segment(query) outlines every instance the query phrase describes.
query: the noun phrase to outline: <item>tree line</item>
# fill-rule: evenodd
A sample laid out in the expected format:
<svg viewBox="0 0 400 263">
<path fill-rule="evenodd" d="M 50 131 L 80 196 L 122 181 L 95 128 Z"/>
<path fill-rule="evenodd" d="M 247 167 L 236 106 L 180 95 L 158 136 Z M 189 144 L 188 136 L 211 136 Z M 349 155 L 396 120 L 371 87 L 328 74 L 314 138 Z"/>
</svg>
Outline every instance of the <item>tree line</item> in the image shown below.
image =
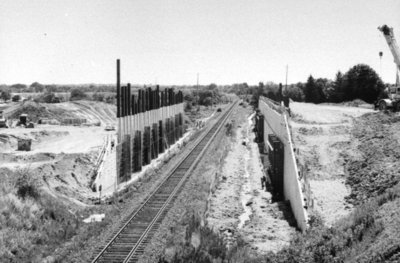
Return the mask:
<svg viewBox="0 0 400 263">
<path fill-rule="evenodd" d="M 365 64 L 357 64 L 344 73 L 337 71 L 334 81 L 324 78 L 316 78 L 310 75 L 305 83 L 302 82 L 291 84 L 286 87 L 272 82 L 260 82 L 258 86 L 250 86 L 246 83 L 236 84 L 224 87 L 225 91 L 235 93 L 240 96 L 251 95 L 251 103 L 256 106 L 259 96 L 264 96 L 276 101 L 281 101 L 284 97 L 288 97 L 294 101 L 314 103 L 321 103 L 326 102 L 339 103 L 359 99 L 372 104 L 380 98 L 387 97 L 385 90 L 385 85 L 377 73 L 372 68 Z"/>
<path fill-rule="evenodd" d="M 209 106 L 224 100 L 223 93 L 234 93 L 240 96 L 250 97 L 252 104 L 257 105 L 258 97 L 262 95 L 274 100 L 280 101 L 284 98 L 289 98 L 294 101 L 316 103 L 330 102 L 337 103 L 359 99 L 369 103 L 375 102 L 378 98 L 387 97 L 385 91 L 385 85 L 377 74 L 372 68 L 365 64 L 357 64 L 349 69 L 346 73 L 337 72 L 334 80 L 330 80 L 325 78 L 314 78 L 311 74 L 308 78 L 306 82 L 302 82 L 291 84 L 286 87 L 272 82 L 260 82 L 258 86 L 250 86 L 246 83 L 218 86 L 214 84 L 197 86 L 193 85 L 169 86 L 167 88 L 174 88 L 185 91 L 185 99 L 190 106 L 201 105 Z M 15 84 L 10 86 L 0 85 L 0 99 L 9 100 L 11 97 L 10 93 L 37 92 L 44 93 L 38 98 L 39 102 L 54 103 L 62 101 L 62 98 L 56 96 L 55 93 L 60 92 L 66 92 L 70 94 L 70 100 L 83 99 L 89 99 L 111 103 L 115 103 L 115 85 L 107 84 L 63 85 L 45 85 L 35 82 L 28 86 L 23 84 Z"/>
</svg>

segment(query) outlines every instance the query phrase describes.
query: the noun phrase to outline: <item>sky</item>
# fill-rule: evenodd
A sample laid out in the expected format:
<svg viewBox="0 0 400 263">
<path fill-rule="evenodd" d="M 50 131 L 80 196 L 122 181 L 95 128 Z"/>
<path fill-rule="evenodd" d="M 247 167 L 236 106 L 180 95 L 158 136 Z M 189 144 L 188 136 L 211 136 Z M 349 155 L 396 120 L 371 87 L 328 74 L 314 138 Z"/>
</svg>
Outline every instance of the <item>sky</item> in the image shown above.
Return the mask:
<svg viewBox="0 0 400 263">
<path fill-rule="evenodd" d="M 116 83 L 116 58 L 121 59 L 121 78 L 122 83 L 174 85 L 196 84 L 198 73 L 200 85 L 215 83 L 220 85 L 246 82 L 251 85 L 269 81 L 285 83 L 286 65 L 288 65 L 288 83 L 305 82 L 310 74 L 317 78 L 321 77 L 333 79 L 338 70 L 345 72 L 351 67 L 359 63 L 369 64 L 386 82 L 394 83 L 396 74 L 392 55 L 382 34 L 376 27 L 386 24 L 394 28 L 395 35 L 400 42 L 400 0 L 190 0 L 64 0 L 0 0 L 0 83 L 5 84 L 23 83 L 28 85 L 36 81 L 45 84 Z M 379 58 L 379 51 L 383 51 L 383 58 Z"/>
</svg>

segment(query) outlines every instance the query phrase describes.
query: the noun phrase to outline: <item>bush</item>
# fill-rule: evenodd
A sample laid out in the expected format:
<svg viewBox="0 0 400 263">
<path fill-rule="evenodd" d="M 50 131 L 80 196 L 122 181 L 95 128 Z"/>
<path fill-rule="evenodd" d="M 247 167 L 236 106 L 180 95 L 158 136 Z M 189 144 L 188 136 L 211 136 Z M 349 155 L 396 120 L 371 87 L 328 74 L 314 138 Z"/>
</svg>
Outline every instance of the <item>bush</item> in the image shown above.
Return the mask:
<svg viewBox="0 0 400 263">
<path fill-rule="evenodd" d="M 369 103 L 375 102 L 384 89 L 384 85 L 382 81 L 376 72 L 371 68 L 367 65 L 363 64 L 359 64 L 354 66 L 346 72 L 343 78 L 343 82 L 344 100 L 349 101 L 356 99 L 361 99 Z"/>
<path fill-rule="evenodd" d="M 86 93 L 79 89 L 73 89 L 70 94 L 70 99 L 71 101 L 75 100 L 79 100 L 86 99 L 87 97 Z"/>
<path fill-rule="evenodd" d="M 95 92 L 92 97 L 92 98 L 94 101 L 98 101 L 103 102 L 105 99 L 105 95 L 101 93 Z"/>
<path fill-rule="evenodd" d="M 48 92 L 44 94 L 33 100 L 36 102 L 51 103 L 60 103 L 61 101 L 62 100 L 58 97 L 56 97 L 54 93 Z"/>
<path fill-rule="evenodd" d="M 0 98 L 4 100 L 4 101 L 8 101 L 11 97 L 11 94 L 9 90 L 3 90 L 2 92 L 1 90 L 0 97 Z"/>
<path fill-rule="evenodd" d="M 22 169 L 17 171 L 15 179 L 15 187 L 17 191 L 17 195 L 22 199 L 29 198 L 37 199 L 39 196 L 39 190 L 40 184 L 37 178 L 33 177 L 30 173 L 28 169 Z"/>
<path fill-rule="evenodd" d="M 107 97 L 106 95 L 104 99 L 106 103 L 111 104 L 116 104 L 116 95 L 108 95 Z"/>
<path fill-rule="evenodd" d="M 192 110 L 192 103 L 189 101 L 188 100 L 185 104 L 185 108 L 184 109 L 185 111 L 189 111 Z"/>
<path fill-rule="evenodd" d="M 12 101 L 15 102 L 19 102 L 21 100 L 21 96 L 19 95 L 15 95 L 12 97 Z"/>
<path fill-rule="evenodd" d="M 186 233 L 185 237 L 186 241 L 183 247 L 179 248 L 174 256 L 169 263 L 197 262 L 226 262 L 224 261 L 228 256 L 229 251 L 226 245 L 226 243 L 220 235 L 216 233 L 211 229 L 206 226 L 201 226 L 199 218 L 193 214 L 190 219 L 189 224 L 186 229 Z M 192 240 L 195 235 L 198 242 L 195 248 Z M 164 258 L 160 258 L 158 263 L 168 263 Z"/>
</svg>

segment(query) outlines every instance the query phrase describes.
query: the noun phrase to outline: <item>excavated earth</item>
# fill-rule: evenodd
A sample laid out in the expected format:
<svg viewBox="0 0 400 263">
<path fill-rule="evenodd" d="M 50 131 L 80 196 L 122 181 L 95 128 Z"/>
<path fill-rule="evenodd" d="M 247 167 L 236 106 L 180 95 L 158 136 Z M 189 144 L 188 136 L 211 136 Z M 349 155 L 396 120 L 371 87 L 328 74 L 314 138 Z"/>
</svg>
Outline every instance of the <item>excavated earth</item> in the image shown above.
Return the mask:
<svg viewBox="0 0 400 263">
<path fill-rule="evenodd" d="M 363 153 L 356 159 L 352 160 L 347 163 L 348 176 L 346 183 L 351 186 L 351 194 L 346 198 L 350 203 L 357 204 L 363 203 L 367 199 L 382 194 L 385 190 L 397 184 L 400 180 L 399 172 L 400 170 L 400 135 L 399 131 L 400 127 L 400 113 L 384 113 L 383 112 L 366 114 L 355 120 L 355 124 L 352 130 L 352 135 L 355 140 L 359 141 L 358 150 Z"/>
<path fill-rule="evenodd" d="M 301 103 L 291 103 L 292 116 L 290 123 L 295 147 L 298 154 L 299 167 L 303 172 L 304 178 L 310 185 L 314 205 L 313 210 L 319 214 L 327 225 L 331 225 L 336 221 L 350 212 L 352 208 L 352 204 L 346 201 L 346 196 L 350 195 L 350 188 L 346 181 L 347 173 L 346 164 L 349 159 L 357 159 L 361 157 L 361 152 L 358 148 L 358 141 L 353 139 L 352 134 L 357 127 L 356 120 L 364 114 L 373 112 L 372 110 L 363 108 L 334 105 L 328 105 Z"/>
<path fill-rule="evenodd" d="M 15 124 L 18 117 L 21 113 L 28 113 L 28 121 L 37 121 L 44 118 L 59 121 L 65 118 L 87 119 L 87 125 L 77 126 L 67 126 L 43 124 L 44 125 L 35 124 L 34 128 L 15 127 L 7 129 L 0 129 L 0 170 L 4 177 L 10 176 L 22 169 L 27 170 L 33 176 L 39 179 L 44 190 L 53 195 L 70 202 L 81 205 L 88 204 L 98 196 L 91 189 L 91 184 L 94 178 L 93 169 L 97 156 L 106 136 L 113 133 L 104 130 L 104 124 L 113 123 L 115 112 L 115 106 L 105 103 L 89 101 L 79 101 L 54 104 L 38 103 L 29 101 L 15 104 L 4 110 L 4 115 Z M 17 151 L 18 139 L 32 139 L 31 151 Z"/>
<path fill-rule="evenodd" d="M 217 186 L 210 201 L 210 209 L 208 215 L 207 220 L 212 228 L 219 230 L 227 240 L 229 244 L 234 242 L 236 237 L 240 237 L 253 250 L 258 254 L 277 251 L 288 245 L 290 240 L 294 235 L 296 231 L 293 226 L 293 217 L 291 214 L 290 209 L 285 202 L 273 202 L 271 193 L 261 188 L 261 178 L 264 172 L 264 168 L 261 161 L 258 146 L 254 141 L 255 136 L 252 131 L 254 126 L 252 119 L 251 111 L 240 109 L 240 114 L 235 120 L 237 123 L 237 129 L 235 135 L 232 139 L 229 151 L 221 166 L 221 171 L 222 179 Z"/>
</svg>

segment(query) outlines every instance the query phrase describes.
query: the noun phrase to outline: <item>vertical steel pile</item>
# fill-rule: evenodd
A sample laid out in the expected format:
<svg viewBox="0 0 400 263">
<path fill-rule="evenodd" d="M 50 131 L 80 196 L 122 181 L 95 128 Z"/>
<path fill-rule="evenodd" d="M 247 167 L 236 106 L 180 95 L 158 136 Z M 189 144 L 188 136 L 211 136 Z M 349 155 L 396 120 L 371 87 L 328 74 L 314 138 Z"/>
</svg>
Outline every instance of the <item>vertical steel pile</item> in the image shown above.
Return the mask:
<svg viewBox="0 0 400 263">
<path fill-rule="evenodd" d="M 156 158 L 183 136 L 183 93 L 180 91 L 176 92 L 172 89 L 165 89 L 161 91 L 159 85 L 154 89 L 149 87 L 141 89 L 133 89 L 129 83 L 121 87 L 120 74 L 120 61 L 117 59 L 117 113 L 118 127 L 117 136 L 118 140 L 117 151 L 117 183 L 125 182 L 131 179 L 132 173 L 141 171 L 143 165 L 150 164 L 151 160 Z"/>
</svg>

